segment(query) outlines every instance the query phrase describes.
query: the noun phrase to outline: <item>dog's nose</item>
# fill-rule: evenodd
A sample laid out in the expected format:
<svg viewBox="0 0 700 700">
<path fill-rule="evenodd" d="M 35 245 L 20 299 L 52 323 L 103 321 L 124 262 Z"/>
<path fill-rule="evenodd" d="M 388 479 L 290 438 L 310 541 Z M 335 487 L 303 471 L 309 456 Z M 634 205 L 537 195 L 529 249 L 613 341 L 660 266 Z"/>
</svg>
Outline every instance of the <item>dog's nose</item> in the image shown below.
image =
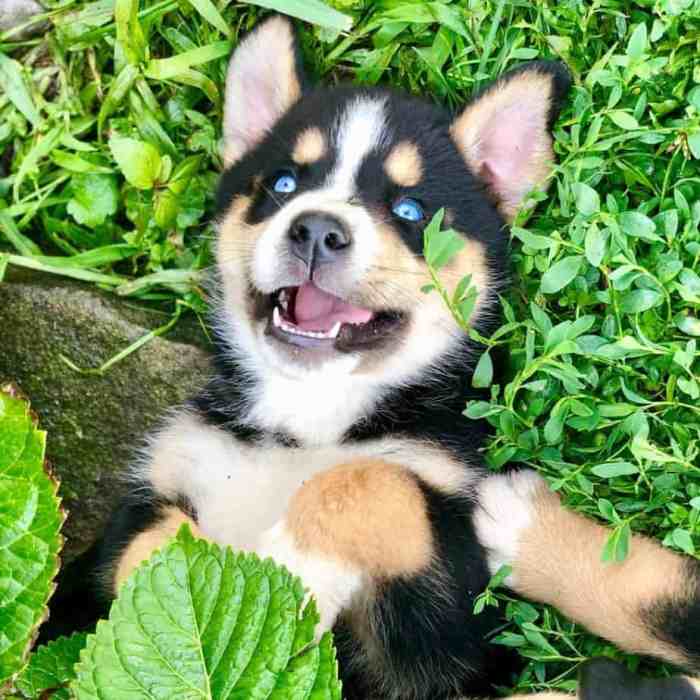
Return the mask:
<svg viewBox="0 0 700 700">
<path fill-rule="evenodd" d="M 304 213 L 297 217 L 290 227 L 289 234 L 291 250 L 294 255 L 310 266 L 321 263 L 334 261 L 351 243 L 351 236 L 345 225 L 333 216 L 322 213 Z"/>
</svg>

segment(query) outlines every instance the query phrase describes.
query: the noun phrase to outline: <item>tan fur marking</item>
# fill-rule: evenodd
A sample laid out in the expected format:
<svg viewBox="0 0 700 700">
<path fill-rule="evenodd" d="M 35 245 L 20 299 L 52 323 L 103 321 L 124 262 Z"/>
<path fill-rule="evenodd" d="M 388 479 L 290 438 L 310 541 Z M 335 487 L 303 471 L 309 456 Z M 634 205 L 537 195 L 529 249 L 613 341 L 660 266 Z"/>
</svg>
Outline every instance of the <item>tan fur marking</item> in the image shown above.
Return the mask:
<svg viewBox="0 0 700 700">
<path fill-rule="evenodd" d="M 421 290 L 429 280 L 429 274 L 424 261 L 413 254 L 402 240 L 394 228 L 386 224 L 378 224 L 381 237 L 381 249 L 377 257 L 375 269 L 368 275 L 368 280 L 376 286 L 386 286 L 388 295 L 392 300 L 392 307 L 408 311 L 414 309 L 417 304 L 436 303 L 435 318 L 442 316 L 454 324 L 445 305 L 436 294 L 424 294 Z M 477 307 L 483 300 L 485 293 L 493 286 L 491 280 L 483 245 L 474 239 L 466 239 L 466 245 L 448 265 L 440 270 L 440 277 L 448 289 L 452 290 L 465 275 L 472 274 L 472 284 L 479 290 L 479 301 Z"/>
<path fill-rule="evenodd" d="M 416 185 L 420 182 L 422 175 L 422 160 L 420 154 L 416 145 L 408 141 L 403 141 L 396 145 L 391 151 L 385 161 L 384 166 L 386 172 L 393 181 L 397 184 L 404 187 L 411 187 Z"/>
<path fill-rule="evenodd" d="M 600 556 L 610 532 L 607 528 L 563 508 L 558 497 L 542 486 L 533 498 L 533 521 L 522 534 L 518 546 L 518 556 L 513 566 L 516 591 L 529 598 L 549 603 L 593 632 L 614 642 L 627 651 L 655 656 L 679 665 L 687 665 L 687 660 L 681 652 L 650 634 L 639 615 L 643 608 L 666 596 L 680 600 L 687 598 L 688 583 L 684 574 L 684 559 L 642 537 L 634 537 L 628 558 L 623 563 L 603 563 Z"/>
<path fill-rule="evenodd" d="M 291 500 L 286 520 L 287 526 L 300 550 L 332 556 L 356 566 L 373 576 L 398 576 L 416 573 L 429 565 L 433 552 L 431 531 L 423 495 L 415 482 L 403 468 L 381 460 L 357 459 L 313 477 L 301 487 Z"/>
<path fill-rule="evenodd" d="M 326 142 L 323 134 L 317 127 L 310 127 L 303 131 L 299 136 L 296 142 L 292 155 L 294 161 L 301 165 L 311 164 L 321 159 L 326 154 Z"/>
<path fill-rule="evenodd" d="M 216 248 L 218 264 L 225 269 L 233 264 L 238 268 L 242 267 L 244 261 L 249 259 L 253 255 L 254 245 L 266 227 L 263 223 L 255 225 L 248 224 L 245 220 L 245 215 L 252 201 L 246 196 L 237 196 L 219 226 Z"/>
<path fill-rule="evenodd" d="M 166 541 L 175 536 L 183 523 L 188 523 L 194 537 L 202 537 L 195 522 L 175 506 L 166 508 L 163 518 L 152 527 L 136 536 L 129 544 L 120 557 L 114 573 L 114 589 L 115 593 L 123 582 L 139 564 L 149 558 L 154 551 L 164 545 Z"/>
<path fill-rule="evenodd" d="M 481 175 L 483 164 L 480 152 L 480 135 L 489 122 L 495 118 L 502 118 L 503 113 L 509 109 L 511 105 L 527 102 L 532 108 L 531 119 L 542 126 L 538 131 L 539 141 L 533 144 L 535 150 L 530 160 L 530 170 L 511 190 L 501 193 L 499 209 L 507 220 L 511 221 L 521 206 L 523 198 L 533 186 L 544 183 L 550 171 L 553 158 L 552 139 L 546 128 L 547 116 L 551 107 L 552 85 L 551 77 L 534 71 L 528 71 L 506 82 L 498 82 L 486 93 L 465 110 L 455 121 L 451 127 L 451 134 L 475 174 Z"/>
</svg>

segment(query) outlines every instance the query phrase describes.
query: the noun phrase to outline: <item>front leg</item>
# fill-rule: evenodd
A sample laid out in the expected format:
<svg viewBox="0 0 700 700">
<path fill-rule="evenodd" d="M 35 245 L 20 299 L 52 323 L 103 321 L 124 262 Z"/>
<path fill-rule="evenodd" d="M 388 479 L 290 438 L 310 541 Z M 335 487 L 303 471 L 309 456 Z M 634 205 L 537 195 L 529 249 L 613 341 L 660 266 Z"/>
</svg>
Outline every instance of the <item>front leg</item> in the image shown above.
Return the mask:
<svg viewBox="0 0 700 700">
<path fill-rule="evenodd" d="M 410 576 L 426 568 L 430 563 L 433 549 L 431 528 L 423 495 L 414 478 L 403 468 L 383 460 L 366 458 L 354 460 L 334 467 L 311 478 L 293 496 L 283 519 L 263 534 L 256 550 L 262 556 L 269 556 L 298 575 L 315 596 L 321 616 L 320 632 L 330 629 L 341 611 L 349 607 L 355 598 L 377 581 Z"/>
<path fill-rule="evenodd" d="M 512 575 L 507 583 L 516 592 L 532 600 L 550 604 L 577 622 L 629 652 L 653 656 L 696 672 L 700 670 L 700 562 L 677 555 L 646 538 L 635 535 L 628 558 L 622 563 L 604 563 L 600 557 L 610 530 L 562 507 L 558 496 L 550 491 L 544 480 L 530 470 L 489 477 L 481 484 L 476 524 L 479 538 L 489 552 L 489 566 L 493 573 L 505 564 L 512 566 Z M 687 680 L 686 688 L 694 687 L 693 695 L 663 694 L 648 696 L 662 698 L 700 697 L 700 682 Z M 583 693 L 586 700 L 604 700 L 626 696 L 609 694 Z M 587 679 L 588 687 L 599 687 L 604 671 Z"/>
</svg>

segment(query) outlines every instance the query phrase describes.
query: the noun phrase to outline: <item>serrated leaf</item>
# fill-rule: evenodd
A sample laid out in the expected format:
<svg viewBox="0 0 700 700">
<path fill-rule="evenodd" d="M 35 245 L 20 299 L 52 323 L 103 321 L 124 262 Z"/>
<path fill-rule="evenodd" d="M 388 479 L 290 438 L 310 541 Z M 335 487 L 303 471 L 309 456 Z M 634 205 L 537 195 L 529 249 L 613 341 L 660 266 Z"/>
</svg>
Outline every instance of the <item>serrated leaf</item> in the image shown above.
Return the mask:
<svg viewBox="0 0 700 700">
<path fill-rule="evenodd" d="M 67 685 L 75 678 L 74 666 L 78 662 L 81 650 L 86 646 L 87 634 L 78 632 L 70 637 L 62 637 L 40 647 L 34 651 L 27 666 L 22 671 L 14 684 L 18 691 L 28 698 L 49 697 L 53 700 L 68 700 L 70 696 Z"/>
<path fill-rule="evenodd" d="M 107 621 L 99 622 L 95 635 L 90 636 L 75 673 L 77 677 L 71 687 L 77 700 L 97 699 L 107 696 L 112 700 L 152 700 L 164 698 L 286 698 L 307 697 L 322 700 L 340 700 L 340 687 L 331 637 L 326 633 L 319 644 L 309 643 L 312 622 L 319 620 L 314 608 L 302 610 L 304 592 L 301 582 L 282 568 L 251 554 L 236 554 L 231 550 L 193 537 L 185 525 L 174 540 L 138 568 L 122 586 Z"/>
<path fill-rule="evenodd" d="M 58 484 L 47 472 L 44 461 L 45 433 L 37 429 L 26 402 L 20 399 L 11 387 L 0 388 L 0 573 L 0 688 L 21 669 L 39 626 L 46 616 L 48 601 L 53 589 L 53 581 L 58 569 L 58 555 L 61 545 L 60 531 L 64 518 L 57 495 Z"/>
<path fill-rule="evenodd" d="M 119 203 L 117 186 L 115 177 L 111 175 L 95 174 L 77 174 L 72 177 L 72 196 L 67 205 L 67 212 L 80 224 L 94 228 L 104 223 L 106 219 L 116 213 Z"/>
<path fill-rule="evenodd" d="M 151 189 L 160 173 L 162 160 L 158 151 L 152 144 L 133 139 L 113 136 L 109 143 L 112 154 L 127 181 L 137 189 Z"/>
<path fill-rule="evenodd" d="M 556 263 L 543 274 L 541 282 L 541 292 L 550 294 L 558 292 L 565 287 L 575 278 L 579 271 L 584 260 L 584 256 L 575 255 L 564 258 Z"/>
</svg>

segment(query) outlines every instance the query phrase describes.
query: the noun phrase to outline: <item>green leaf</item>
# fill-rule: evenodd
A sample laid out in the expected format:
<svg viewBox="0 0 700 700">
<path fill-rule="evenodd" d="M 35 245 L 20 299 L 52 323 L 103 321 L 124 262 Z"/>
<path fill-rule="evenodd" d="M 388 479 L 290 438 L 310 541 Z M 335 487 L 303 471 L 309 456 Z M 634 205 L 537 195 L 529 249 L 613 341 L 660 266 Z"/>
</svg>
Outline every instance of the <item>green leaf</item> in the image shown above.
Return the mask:
<svg viewBox="0 0 700 700">
<path fill-rule="evenodd" d="M 274 10 L 308 22 L 340 31 L 348 31 L 352 28 L 353 22 L 352 18 L 335 10 L 320 0 L 244 0 L 247 4 L 251 4 Z"/>
<path fill-rule="evenodd" d="M 203 17 L 221 32 L 225 36 L 230 36 L 230 30 L 226 22 L 214 4 L 211 0 L 187 0 L 199 13 Z"/>
<path fill-rule="evenodd" d="M 700 336 L 700 319 L 695 316 L 688 314 L 689 315 L 679 314 L 674 318 L 674 322 L 677 328 L 687 335 L 696 336 Z"/>
<path fill-rule="evenodd" d="M 556 293 L 568 285 L 577 275 L 585 258 L 579 255 L 575 255 L 564 258 L 556 263 L 543 274 L 540 287 L 542 292 L 548 294 Z"/>
<path fill-rule="evenodd" d="M 482 352 L 482 354 L 476 366 L 472 379 L 472 386 L 476 388 L 485 388 L 491 385 L 493 378 L 493 366 L 489 351 Z"/>
<path fill-rule="evenodd" d="M 631 538 L 631 529 L 629 523 L 624 522 L 614 529 L 606 542 L 601 558 L 603 562 L 620 563 L 626 559 L 629 553 Z"/>
<path fill-rule="evenodd" d="M 607 113 L 607 115 L 614 123 L 617 126 L 624 130 L 634 130 L 639 128 L 639 124 L 635 117 L 629 113 L 621 110 L 612 110 Z"/>
<path fill-rule="evenodd" d="M 642 57 L 646 51 L 648 39 L 647 38 L 647 28 L 644 23 L 640 23 L 635 28 L 630 38 L 627 48 L 627 55 L 634 59 L 638 59 Z"/>
<path fill-rule="evenodd" d="M 576 206 L 579 212 L 587 216 L 597 213 L 600 209 L 600 199 L 598 194 L 593 188 L 586 184 L 581 182 L 574 182 L 571 186 L 575 199 Z"/>
<path fill-rule="evenodd" d="M 41 118 L 23 77 L 21 64 L 10 58 L 0 51 L 0 94 L 5 94 L 19 111 L 23 114 L 26 119 L 35 126 L 38 126 Z"/>
<path fill-rule="evenodd" d="M 661 293 L 657 291 L 649 289 L 640 289 L 625 293 L 621 298 L 620 303 L 620 309 L 625 313 L 639 313 L 647 310 L 662 303 L 663 297 Z"/>
<path fill-rule="evenodd" d="M 302 607 L 305 592 L 300 581 L 268 559 L 263 563 L 253 554 L 234 554 L 231 549 L 193 538 L 185 525 L 176 538 L 139 567 L 122 586 L 107 621 L 99 622 L 95 635 L 91 636 L 76 668 L 76 679 L 71 686 L 77 700 L 108 697 L 112 700 L 152 700 L 163 698 L 268 698 L 276 699 L 304 697 L 322 700 L 340 700 L 340 687 L 330 632 L 314 645 L 310 635 L 319 618 L 313 606 Z"/>
<path fill-rule="evenodd" d="M 633 475 L 639 473 L 639 470 L 637 466 L 629 462 L 622 461 L 620 462 L 612 462 L 600 464 L 593 467 L 591 471 L 596 475 L 602 478 L 613 478 L 628 475 Z"/>
<path fill-rule="evenodd" d="M 696 552 L 692 537 L 688 531 L 683 529 L 677 528 L 672 532 L 672 541 L 676 546 L 687 554 L 693 556 Z"/>
<path fill-rule="evenodd" d="M 598 267 L 601 263 L 605 254 L 606 248 L 606 238 L 597 226 L 591 226 L 586 233 L 585 244 L 585 254 L 588 261 L 593 267 Z"/>
<path fill-rule="evenodd" d="M 115 177 L 111 175 L 91 174 L 75 174 L 72 179 L 72 198 L 67 205 L 67 210 L 79 224 L 94 228 L 104 223 L 106 219 L 116 213 L 118 205 L 118 191 Z"/>
<path fill-rule="evenodd" d="M 110 149 L 125 178 L 130 184 L 139 189 L 151 189 L 160 174 L 162 161 L 161 157 L 157 149 L 153 145 L 135 139 L 113 136 L 109 142 Z"/>
<path fill-rule="evenodd" d="M 452 260 L 466 244 L 465 238 L 452 229 L 440 230 L 444 215 L 444 210 L 440 209 L 433 217 L 424 232 L 424 254 L 427 264 L 435 270 L 442 268 Z"/>
<path fill-rule="evenodd" d="M 39 626 L 47 614 L 47 603 L 53 589 L 53 580 L 58 570 L 58 555 L 61 545 L 60 531 L 64 518 L 57 495 L 58 484 L 51 477 L 44 463 L 45 433 L 38 430 L 27 403 L 19 398 L 11 386 L 0 387 L 0 573 L 0 688 L 22 668 Z"/>
<path fill-rule="evenodd" d="M 164 59 L 153 59 L 146 65 L 145 75 L 151 79 L 162 80 L 173 78 L 185 72 L 192 67 L 229 55 L 231 51 L 231 43 L 227 41 L 219 41 Z"/>
<path fill-rule="evenodd" d="M 622 231 L 628 235 L 652 242 L 663 241 L 656 233 L 656 225 L 654 221 L 640 212 L 634 211 L 629 211 L 619 214 L 619 221 Z"/>
<path fill-rule="evenodd" d="M 80 653 L 86 644 L 87 634 L 77 633 L 69 637 L 62 637 L 36 649 L 31 656 L 28 664 L 18 677 L 15 683 L 16 688 L 25 696 L 29 698 L 49 697 L 49 690 L 51 700 L 69 700 L 68 684 L 75 678 L 74 666 L 78 662 Z"/>
<path fill-rule="evenodd" d="M 688 145 L 693 157 L 700 160 L 700 130 L 688 135 L 687 138 Z"/>
</svg>

